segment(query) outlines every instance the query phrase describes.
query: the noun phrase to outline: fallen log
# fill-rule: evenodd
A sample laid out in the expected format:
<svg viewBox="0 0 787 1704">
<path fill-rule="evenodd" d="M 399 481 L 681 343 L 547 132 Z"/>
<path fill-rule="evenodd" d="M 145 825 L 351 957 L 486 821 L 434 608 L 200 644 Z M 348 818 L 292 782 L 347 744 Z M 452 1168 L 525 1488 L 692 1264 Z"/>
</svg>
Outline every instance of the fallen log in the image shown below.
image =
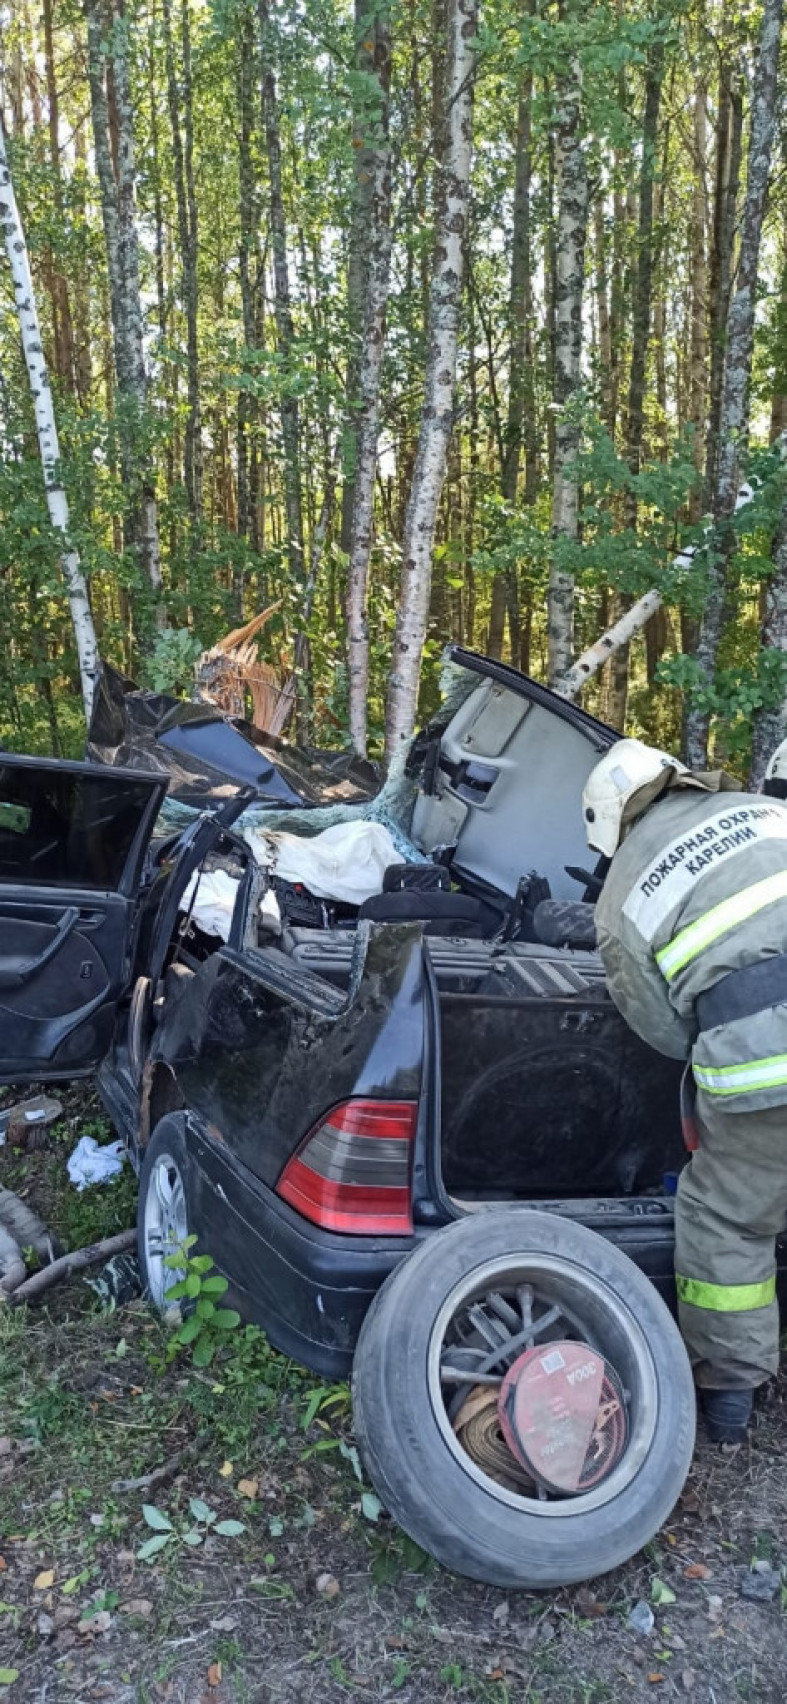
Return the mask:
<svg viewBox="0 0 787 1704">
<path fill-rule="evenodd" d="M 8 1305 L 14 1306 L 19 1303 L 38 1300 L 39 1296 L 62 1279 L 70 1277 L 73 1273 L 132 1248 L 136 1241 L 136 1231 L 131 1229 L 69 1253 L 45 1266 L 20 1285 L 7 1297 Z"/>
</svg>

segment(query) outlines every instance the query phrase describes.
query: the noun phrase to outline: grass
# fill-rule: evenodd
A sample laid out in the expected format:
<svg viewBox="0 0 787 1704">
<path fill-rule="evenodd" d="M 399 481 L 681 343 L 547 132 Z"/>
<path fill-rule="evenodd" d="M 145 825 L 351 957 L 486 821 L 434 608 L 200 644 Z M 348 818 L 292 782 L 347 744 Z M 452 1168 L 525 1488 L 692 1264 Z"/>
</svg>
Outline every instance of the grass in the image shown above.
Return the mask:
<svg viewBox="0 0 787 1704">
<path fill-rule="evenodd" d="M 681 1671 L 698 1671 L 695 1695 L 730 1704 L 740 1697 L 781 1704 L 781 1606 L 746 1606 L 738 1596 L 738 1569 L 753 1554 L 782 1561 L 787 1505 L 778 1421 L 746 1465 L 709 1454 L 695 1472 L 693 1512 L 675 1515 L 655 1545 L 585 1597 L 570 1591 L 517 1595 L 449 1577 L 365 1495 L 346 1386 L 321 1383 L 277 1353 L 255 1327 L 234 1329 L 208 1368 L 195 1367 L 186 1346 L 172 1357 L 170 1332 L 141 1302 L 107 1313 L 82 1279 L 75 1279 L 39 1308 L 0 1312 L 0 1665 L 19 1671 L 19 1681 L 0 1688 L 0 1704 L 71 1704 L 103 1696 L 115 1704 L 332 1704 L 349 1698 L 427 1704 L 596 1704 L 682 1694 Z M 111 1136 L 100 1111 L 83 1089 L 65 1094 L 64 1118 L 45 1152 L 19 1157 L 0 1149 L 1 1181 L 15 1180 L 65 1243 L 74 1246 L 133 1222 L 135 1185 L 129 1168 L 116 1183 L 77 1193 L 68 1182 L 64 1161 L 81 1133 Z M 674 1589 L 677 1601 L 661 1612 L 652 1644 L 637 1657 L 625 1617 L 634 1600 L 649 1595 L 654 1571 Z M 724 1621 L 708 1620 L 706 1587 L 684 1580 L 686 1562 L 702 1559 L 713 1565 L 713 1590 L 724 1594 Z M 245 1530 L 223 1539 L 198 1520 L 200 1544 L 183 1539 L 195 1525 L 193 1499 Z M 144 1504 L 159 1510 L 176 1535 L 147 1561 L 138 1554 L 154 1531 Z M 117 1484 L 147 1474 L 192 1445 L 162 1483 L 129 1492 Z M 320 1575 L 334 1575 L 339 1591 L 327 1597 L 316 1588 Z M 647 1673 L 667 1667 L 668 1682 L 652 1687 Z M 670 1656 L 677 1632 L 687 1654 Z"/>
</svg>

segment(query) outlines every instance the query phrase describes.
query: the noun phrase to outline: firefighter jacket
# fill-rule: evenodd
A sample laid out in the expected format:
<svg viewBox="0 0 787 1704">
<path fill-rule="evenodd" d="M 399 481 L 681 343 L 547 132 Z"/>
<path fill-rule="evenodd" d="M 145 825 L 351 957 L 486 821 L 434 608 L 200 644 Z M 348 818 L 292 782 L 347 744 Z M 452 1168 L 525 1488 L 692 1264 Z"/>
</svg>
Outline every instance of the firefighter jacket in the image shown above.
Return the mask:
<svg viewBox="0 0 787 1704">
<path fill-rule="evenodd" d="M 614 858 L 596 910 L 597 937 L 611 996 L 629 1025 L 654 1048 L 672 1057 L 691 1057 L 697 1086 L 717 1104 L 733 1112 L 787 1104 L 787 1003 L 773 1004 L 744 1017 L 700 1030 L 695 1007 L 698 998 L 728 975 L 769 957 L 787 953 L 787 803 L 739 791 L 722 791 L 726 777 L 691 777 L 671 788 L 635 821 Z"/>
</svg>

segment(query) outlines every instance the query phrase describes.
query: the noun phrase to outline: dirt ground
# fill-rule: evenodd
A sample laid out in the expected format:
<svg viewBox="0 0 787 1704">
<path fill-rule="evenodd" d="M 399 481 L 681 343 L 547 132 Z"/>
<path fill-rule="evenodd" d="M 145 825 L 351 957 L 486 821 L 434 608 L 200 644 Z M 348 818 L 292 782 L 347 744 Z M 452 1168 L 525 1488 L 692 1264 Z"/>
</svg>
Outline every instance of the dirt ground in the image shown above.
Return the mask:
<svg viewBox="0 0 787 1704">
<path fill-rule="evenodd" d="M 169 1358 L 170 1332 L 138 1302 L 107 1313 L 84 1280 L 74 1279 L 45 1307 L 0 1311 L 0 1699 L 17 1704 L 72 1704 L 95 1699 L 120 1704 L 341 1704 L 349 1698 L 443 1704 L 600 1704 L 621 1699 L 688 1698 L 698 1704 L 781 1703 L 787 1695 L 786 1593 L 755 1561 L 777 1570 L 787 1561 L 787 1380 L 770 1395 L 748 1449 L 722 1453 L 701 1440 L 689 1483 L 672 1519 L 650 1547 L 617 1572 L 582 1587 L 545 1594 L 506 1593 L 446 1575 L 392 1525 L 361 1480 L 346 1387 L 323 1386 L 270 1349 L 258 1333 L 238 1330 L 213 1366 L 196 1368 L 187 1349 Z M 24 1191 L 70 1247 L 132 1222 L 132 1178 L 76 1195 L 65 1179 L 65 1159 L 80 1133 L 111 1134 L 84 1092 L 66 1096 L 66 1114 L 45 1151 L 23 1159 L 0 1148 L 0 1182 Z M 653 1630 L 642 1634 L 629 1626 L 630 1611 L 643 1602 L 653 1611 Z M 129 1485 L 167 1463 L 164 1478 L 140 1488 Z M 164 1542 L 146 1559 L 138 1553 L 157 1536 Z M 759 1588 L 775 1592 L 761 1603 L 744 1594 Z"/>
</svg>

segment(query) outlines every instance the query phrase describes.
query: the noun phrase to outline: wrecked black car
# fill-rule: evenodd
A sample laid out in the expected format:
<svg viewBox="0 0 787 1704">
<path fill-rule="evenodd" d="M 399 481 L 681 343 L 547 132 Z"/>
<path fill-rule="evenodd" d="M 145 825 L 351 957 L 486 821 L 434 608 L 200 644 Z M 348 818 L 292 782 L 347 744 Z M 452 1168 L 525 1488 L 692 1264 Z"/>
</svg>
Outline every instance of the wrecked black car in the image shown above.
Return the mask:
<svg viewBox="0 0 787 1704">
<path fill-rule="evenodd" d="M 140 1176 L 139 1250 L 145 1283 L 160 1306 L 173 1279 L 164 1259 L 193 1232 L 230 1283 L 230 1299 L 282 1349 L 330 1379 L 354 1372 L 356 1424 L 365 1460 L 382 1498 L 408 1531 L 450 1567 L 499 1584 L 548 1585 L 612 1568 L 652 1535 L 679 1495 L 693 1447 L 694 1408 L 688 1361 L 659 1291 L 671 1291 L 673 1181 L 684 1160 L 678 1115 L 678 1065 L 656 1055 L 627 1030 L 608 997 L 593 942 L 592 909 L 604 868 L 588 869 L 579 803 L 584 780 L 615 732 L 512 669 L 454 647 L 445 710 L 414 742 L 405 771 L 377 791 L 374 774 L 257 742 L 206 708 L 156 701 L 109 677 L 85 764 L 0 757 L 0 1077 L 43 1081 L 92 1073 Z M 350 830 L 347 870 L 324 857 Z M 390 843 L 370 894 L 369 863 Z"/>
</svg>

